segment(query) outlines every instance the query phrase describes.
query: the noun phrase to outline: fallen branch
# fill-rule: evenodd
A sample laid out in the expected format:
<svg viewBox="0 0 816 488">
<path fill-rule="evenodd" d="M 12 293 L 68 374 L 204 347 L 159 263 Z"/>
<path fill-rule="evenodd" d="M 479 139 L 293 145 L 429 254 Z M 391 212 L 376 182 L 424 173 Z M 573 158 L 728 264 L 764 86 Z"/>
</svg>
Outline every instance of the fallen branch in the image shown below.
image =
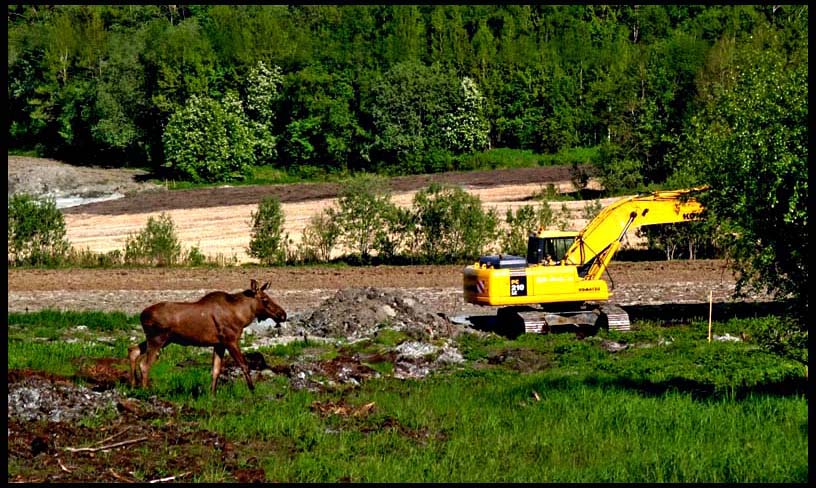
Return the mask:
<svg viewBox="0 0 816 488">
<path fill-rule="evenodd" d="M 79 448 L 65 447 L 61 449 L 71 452 L 96 452 L 124 446 L 144 441 L 148 439 L 148 437 L 141 437 L 136 439 L 128 440 L 117 443 L 104 446 L 95 447 L 91 448 Z"/>
<path fill-rule="evenodd" d="M 109 468 L 110 473 L 117 479 L 121 481 L 131 483 L 135 481 L 130 479 L 129 479 L 119 474 L 111 468 Z"/>
<path fill-rule="evenodd" d="M 65 472 L 68 473 L 72 473 L 72 470 L 68 469 L 61 461 L 59 458 L 56 458 L 60 468 Z"/>
<path fill-rule="evenodd" d="M 95 445 L 98 445 L 111 440 L 123 434 L 129 430 L 130 430 L 132 426 L 128 426 L 123 430 L 116 434 L 114 434 L 102 440 L 98 441 Z"/>
<path fill-rule="evenodd" d="M 149 483 L 154 483 L 171 481 L 180 478 L 184 477 L 192 473 L 190 472 L 185 472 L 183 473 L 178 475 L 162 478 L 149 481 Z"/>
</svg>

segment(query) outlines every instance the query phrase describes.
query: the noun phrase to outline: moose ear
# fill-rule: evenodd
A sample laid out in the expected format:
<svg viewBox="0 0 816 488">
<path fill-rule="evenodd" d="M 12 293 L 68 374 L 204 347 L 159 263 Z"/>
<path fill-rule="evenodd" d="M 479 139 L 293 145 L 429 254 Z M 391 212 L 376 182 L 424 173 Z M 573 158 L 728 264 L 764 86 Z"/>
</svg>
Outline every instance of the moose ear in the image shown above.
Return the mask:
<svg viewBox="0 0 816 488">
<path fill-rule="evenodd" d="M 271 283 L 267 282 L 263 284 L 260 290 L 263 291 L 267 289 L 270 285 L 270 284 Z"/>
<path fill-rule="evenodd" d="M 255 279 L 251 279 L 251 289 L 253 292 L 257 292 L 258 290 L 258 283 Z"/>
</svg>

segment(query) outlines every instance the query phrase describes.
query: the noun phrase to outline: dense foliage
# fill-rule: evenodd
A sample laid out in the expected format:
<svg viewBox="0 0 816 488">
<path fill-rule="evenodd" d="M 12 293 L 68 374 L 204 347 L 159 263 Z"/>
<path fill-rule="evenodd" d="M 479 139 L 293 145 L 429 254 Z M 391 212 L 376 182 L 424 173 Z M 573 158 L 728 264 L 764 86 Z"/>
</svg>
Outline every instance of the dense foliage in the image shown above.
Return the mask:
<svg viewBox="0 0 816 488">
<path fill-rule="evenodd" d="M 717 79 L 709 84 L 701 111 L 693 117 L 677 159 L 685 166 L 676 178 L 706 184 L 711 188 L 700 198 L 719 227 L 716 233 L 742 273 L 738 286 L 750 285 L 760 289 L 766 288 L 781 298 L 794 298 L 799 313 L 807 316 L 808 294 L 808 88 L 807 50 L 807 40 L 788 33 L 764 29 L 757 31 L 752 42 L 737 50 L 732 42 L 721 45 L 723 54 L 709 70 L 718 72 Z"/>
<path fill-rule="evenodd" d="M 9 5 L 8 10 L 9 147 L 38 150 L 45 155 L 148 166 L 183 179 L 218 180 L 244 177 L 253 165 L 270 164 L 300 174 L 354 170 L 406 173 L 458 169 L 475 150 L 512 147 L 551 155 L 568 148 L 604 146 L 599 165 L 608 187 L 661 183 L 677 169 L 668 153 L 729 77 L 762 64 L 763 56 L 735 66 L 729 59 L 762 37 L 777 35 L 786 39 L 769 50 L 789 59 L 793 67 L 807 67 L 807 5 L 566 5 L 318 5 Z"/>
</svg>

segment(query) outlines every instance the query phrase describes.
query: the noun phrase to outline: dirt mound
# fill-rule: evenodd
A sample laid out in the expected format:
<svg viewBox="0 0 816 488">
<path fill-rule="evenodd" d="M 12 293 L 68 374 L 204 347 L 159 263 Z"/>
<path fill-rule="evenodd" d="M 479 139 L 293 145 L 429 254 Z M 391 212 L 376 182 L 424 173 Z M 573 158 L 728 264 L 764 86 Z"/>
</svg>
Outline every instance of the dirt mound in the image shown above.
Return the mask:
<svg viewBox="0 0 816 488">
<path fill-rule="evenodd" d="M 345 288 L 340 290 L 332 297 L 325 300 L 311 312 L 299 318 L 293 325 L 300 328 L 308 335 L 321 337 L 344 338 L 350 340 L 374 336 L 379 329 L 386 328 L 403 331 L 411 337 L 420 340 L 425 340 L 437 337 L 449 337 L 455 332 L 447 320 L 431 312 L 433 306 L 399 289 L 387 290 L 371 287 L 362 288 Z"/>
<path fill-rule="evenodd" d="M 28 421 L 43 420 L 53 422 L 72 422 L 91 415 L 114 411 L 138 413 L 142 415 L 166 415 L 174 413 L 172 407 L 163 403 L 147 403 L 125 397 L 113 389 L 99 391 L 75 384 L 65 378 L 43 375 L 37 372 L 14 370 L 8 372 L 8 417 Z"/>
<path fill-rule="evenodd" d="M 141 191 L 163 189 L 159 186 L 145 181 L 149 175 L 145 171 L 132 169 L 74 166 L 50 159 L 13 156 L 8 156 L 8 197 L 21 192 L 37 196 L 58 198 L 63 197 L 72 197 L 93 198 L 116 194 L 124 195 Z"/>
</svg>

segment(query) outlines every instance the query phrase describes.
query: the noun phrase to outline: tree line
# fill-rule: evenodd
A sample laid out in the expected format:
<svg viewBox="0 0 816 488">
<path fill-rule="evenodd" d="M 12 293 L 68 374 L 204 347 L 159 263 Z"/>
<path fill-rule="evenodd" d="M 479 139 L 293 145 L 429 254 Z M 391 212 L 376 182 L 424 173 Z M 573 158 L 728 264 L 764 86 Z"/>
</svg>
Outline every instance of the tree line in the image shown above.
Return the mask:
<svg viewBox="0 0 816 488">
<path fill-rule="evenodd" d="M 270 164 L 303 175 L 339 171 L 366 171 L 402 174 L 459 169 L 463 155 L 492 148 L 519 148 L 547 154 L 574 147 L 603 146 L 598 165 L 610 182 L 636 188 L 638 184 L 662 183 L 678 168 L 671 151 L 729 72 L 739 69 L 738 50 L 766 48 L 769 35 L 778 37 L 771 49 L 794 50 L 807 16 L 807 6 L 535 5 L 356 5 L 282 6 L 260 5 L 9 5 L 9 147 L 28 148 L 65 159 L 148 166 L 181 179 L 216 181 L 243 178 L 253 166 Z"/>
</svg>

